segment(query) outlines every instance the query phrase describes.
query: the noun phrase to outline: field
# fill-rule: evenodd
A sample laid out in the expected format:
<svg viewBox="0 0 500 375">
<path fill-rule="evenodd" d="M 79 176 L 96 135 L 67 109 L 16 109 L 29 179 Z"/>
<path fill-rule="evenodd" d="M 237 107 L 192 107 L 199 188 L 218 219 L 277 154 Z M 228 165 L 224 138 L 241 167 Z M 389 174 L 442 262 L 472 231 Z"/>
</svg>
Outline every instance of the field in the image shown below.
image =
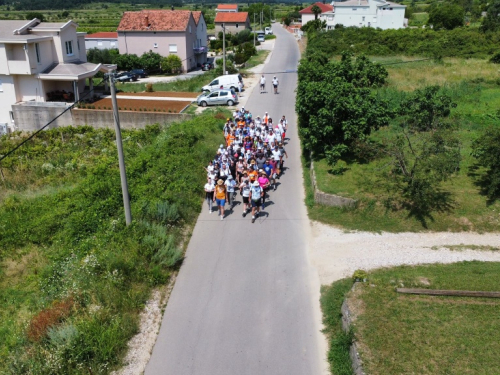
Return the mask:
<svg viewBox="0 0 500 375">
<path fill-rule="evenodd" d="M 395 105 L 411 91 L 435 84 L 441 85 L 441 92 L 450 96 L 457 104 L 450 116 L 458 127 L 458 134 L 461 141 L 461 159 L 460 169 L 453 177 L 441 186 L 452 195 L 453 203 L 451 211 L 434 212 L 429 220 L 423 226 L 421 221 L 409 216 L 405 210 L 395 211 L 388 210 L 382 202 L 389 197 L 380 173 L 388 163 L 388 159 L 380 159 L 368 163 L 348 162 L 344 165 L 347 169 L 342 175 L 332 174 L 330 166 L 322 159 L 315 161 L 315 169 L 319 188 L 325 192 L 358 199 L 358 208 L 353 210 L 346 210 L 309 204 L 311 218 L 327 223 L 339 224 L 351 229 L 358 229 L 374 231 L 417 231 L 421 230 L 458 231 L 470 230 L 479 231 L 500 231 L 500 202 L 488 203 L 470 175 L 470 168 L 474 162 L 471 153 L 471 144 L 487 126 L 499 126 L 497 109 L 500 105 L 500 79 L 498 66 L 481 59 L 470 59 L 448 58 L 437 62 L 432 60 L 409 62 L 416 58 L 394 57 L 372 57 L 371 59 L 384 65 L 389 74 L 387 85 L 377 91 L 380 98 L 384 98 Z M 375 142 L 391 132 L 391 126 L 373 133 L 371 137 Z"/>
<path fill-rule="evenodd" d="M 500 321 L 494 318 L 500 307 L 500 299 L 462 297 L 444 297 L 409 295 L 404 295 L 394 292 L 396 287 L 483 291 L 499 291 L 500 279 L 500 263 L 464 262 L 450 265 L 406 266 L 369 272 L 367 283 L 358 284 L 357 290 L 348 296 L 349 304 L 352 308 L 355 322 L 354 331 L 366 372 L 370 374 L 433 374 L 493 374 L 498 372 L 498 361 L 497 354 L 500 350 Z"/>
<path fill-rule="evenodd" d="M 228 113 L 209 110 L 192 120 L 163 127 L 154 124 L 143 130 L 122 131 L 133 222 L 129 227 L 125 226 L 114 132 L 108 129 L 94 129 L 90 127 L 60 128 L 43 132 L 2 162 L 2 187 L 0 194 L 0 325 L 0 373 L 49 375 L 54 374 L 106 374 L 119 367 L 128 341 L 137 331 L 139 315 L 152 289 L 165 285 L 182 260 L 186 240 L 201 208 L 205 174 L 203 168 L 220 142 L 220 129 Z M 27 136 L 15 134 L 0 139 L 0 154 L 4 154 Z"/>
</svg>

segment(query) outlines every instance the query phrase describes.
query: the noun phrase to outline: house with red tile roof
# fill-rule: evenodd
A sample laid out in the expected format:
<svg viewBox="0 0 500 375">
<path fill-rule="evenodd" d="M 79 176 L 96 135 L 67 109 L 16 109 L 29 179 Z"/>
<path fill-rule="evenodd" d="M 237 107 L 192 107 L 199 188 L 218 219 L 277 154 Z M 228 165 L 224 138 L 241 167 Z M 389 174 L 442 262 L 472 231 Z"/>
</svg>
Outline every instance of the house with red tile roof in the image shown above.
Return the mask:
<svg viewBox="0 0 500 375">
<path fill-rule="evenodd" d="M 299 11 L 301 15 L 301 21 L 302 25 L 305 25 L 306 23 L 315 19 L 315 16 L 312 10 L 311 10 L 314 5 L 318 6 L 321 10 L 320 14 L 326 12 L 332 12 L 334 8 L 333 5 L 328 4 L 324 4 L 321 2 L 316 2 L 316 3 L 309 6 Z M 319 14 L 318 17 L 319 19 Z"/>
<path fill-rule="evenodd" d="M 238 12 L 238 5 L 236 4 L 219 4 L 216 9 L 216 12 Z"/>
<path fill-rule="evenodd" d="M 124 12 L 117 30 L 118 34 L 118 44 L 120 54 L 135 54 L 139 56 L 146 52 L 152 51 L 165 57 L 171 54 L 175 54 L 181 59 L 184 71 L 191 71 L 207 60 L 207 51 L 206 24 L 201 12 L 193 12 L 189 10 L 144 10 L 136 12 Z M 205 33 L 203 38 L 203 29 Z"/>
<path fill-rule="evenodd" d="M 87 50 L 94 48 L 101 49 L 118 49 L 118 32 L 99 32 L 97 33 L 85 35 L 85 46 Z"/>
<path fill-rule="evenodd" d="M 217 35 L 222 29 L 223 25 L 226 29 L 226 33 L 230 33 L 235 34 L 245 29 L 250 29 L 250 21 L 249 17 L 248 12 L 238 12 L 234 13 L 230 12 L 217 12 L 214 22 L 215 24 L 215 31 Z"/>
</svg>

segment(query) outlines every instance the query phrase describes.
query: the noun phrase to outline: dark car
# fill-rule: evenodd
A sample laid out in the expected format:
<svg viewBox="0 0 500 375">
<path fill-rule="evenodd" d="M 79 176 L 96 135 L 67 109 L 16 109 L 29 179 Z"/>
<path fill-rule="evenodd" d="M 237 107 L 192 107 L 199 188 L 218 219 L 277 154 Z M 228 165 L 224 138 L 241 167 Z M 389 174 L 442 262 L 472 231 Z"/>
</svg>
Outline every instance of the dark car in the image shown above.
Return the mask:
<svg viewBox="0 0 500 375">
<path fill-rule="evenodd" d="M 115 80 L 119 82 L 126 82 L 137 81 L 137 75 L 131 72 L 125 72 L 115 76 Z"/>
<path fill-rule="evenodd" d="M 146 78 L 147 76 L 147 72 L 143 69 L 134 69 L 130 71 L 130 72 L 136 75 L 140 78 Z"/>
<path fill-rule="evenodd" d="M 206 62 L 201 65 L 203 71 L 207 71 L 211 69 L 213 69 L 213 64 L 209 62 Z"/>
</svg>

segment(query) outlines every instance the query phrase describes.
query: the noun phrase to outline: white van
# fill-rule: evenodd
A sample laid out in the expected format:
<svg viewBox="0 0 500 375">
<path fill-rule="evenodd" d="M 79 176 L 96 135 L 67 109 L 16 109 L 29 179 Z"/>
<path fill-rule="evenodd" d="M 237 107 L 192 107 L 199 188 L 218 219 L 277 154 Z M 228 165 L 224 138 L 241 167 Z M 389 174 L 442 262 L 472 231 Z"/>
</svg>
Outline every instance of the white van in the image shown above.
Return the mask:
<svg viewBox="0 0 500 375">
<path fill-rule="evenodd" d="M 265 35 L 273 35 L 273 32 L 271 27 L 266 27 L 265 30 Z"/>
<path fill-rule="evenodd" d="M 202 87 L 201 91 L 212 91 L 218 89 L 231 89 L 238 92 L 238 82 L 241 82 L 243 88 L 244 87 L 242 76 L 239 74 L 232 74 L 230 75 L 226 75 L 220 76 L 215 79 L 207 85 Z"/>
</svg>

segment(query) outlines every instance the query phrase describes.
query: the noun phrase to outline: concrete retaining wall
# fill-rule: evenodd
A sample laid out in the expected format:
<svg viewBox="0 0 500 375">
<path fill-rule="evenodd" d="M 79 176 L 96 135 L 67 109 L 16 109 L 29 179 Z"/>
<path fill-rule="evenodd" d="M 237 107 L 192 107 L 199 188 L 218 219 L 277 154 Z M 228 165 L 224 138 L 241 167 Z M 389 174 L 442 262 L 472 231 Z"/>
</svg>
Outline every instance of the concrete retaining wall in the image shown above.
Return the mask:
<svg viewBox="0 0 500 375">
<path fill-rule="evenodd" d="M 18 130 L 25 131 L 35 131 L 46 125 L 50 120 L 59 115 L 72 104 L 50 102 L 46 103 L 36 103 L 35 102 L 12 105 L 16 126 Z M 114 128 L 113 112 L 109 110 L 70 109 L 48 127 L 48 129 L 57 127 L 87 125 L 99 128 Z M 138 128 L 143 128 L 147 125 L 158 123 L 163 124 L 169 124 L 173 122 L 178 122 L 190 119 L 193 115 L 185 114 L 159 113 L 150 112 L 120 111 L 119 115 L 121 128 L 125 129 Z"/>
<path fill-rule="evenodd" d="M 332 206 L 341 207 L 355 207 L 356 201 L 352 199 L 342 197 L 337 195 L 325 193 L 318 189 L 317 184 L 312 158 L 311 156 L 311 160 L 310 169 L 311 179 L 314 191 L 314 198 L 316 203 Z"/>
<path fill-rule="evenodd" d="M 360 358 L 356 342 L 353 342 L 350 348 L 350 356 L 352 364 L 353 373 L 356 375 L 365 375 L 362 365 L 362 361 Z M 348 305 L 347 300 L 344 301 L 341 308 L 342 316 L 342 325 L 345 332 L 348 332 L 351 326 L 352 322 L 351 316 L 351 312 Z M 357 283 L 354 283 L 352 290 L 356 288 Z"/>
</svg>

